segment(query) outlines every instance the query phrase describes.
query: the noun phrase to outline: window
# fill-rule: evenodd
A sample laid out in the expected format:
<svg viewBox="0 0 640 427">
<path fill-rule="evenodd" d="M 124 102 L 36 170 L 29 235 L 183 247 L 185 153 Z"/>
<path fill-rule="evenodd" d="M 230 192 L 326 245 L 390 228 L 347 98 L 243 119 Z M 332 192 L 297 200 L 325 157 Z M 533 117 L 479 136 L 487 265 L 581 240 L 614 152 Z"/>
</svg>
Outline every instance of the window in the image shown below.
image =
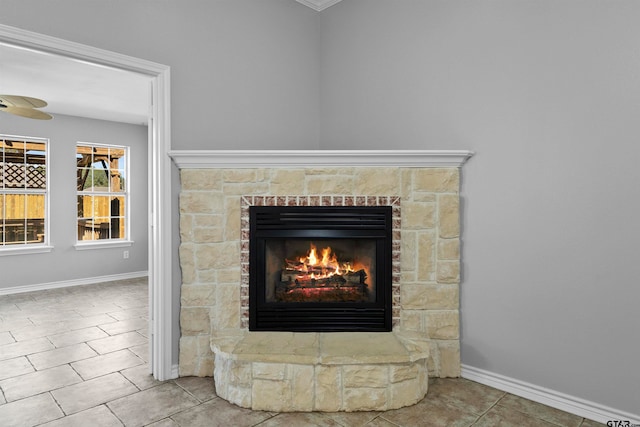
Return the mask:
<svg viewBox="0 0 640 427">
<path fill-rule="evenodd" d="M 128 147 L 122 146 L 84 143 L 78 143 L 76 153 L 77 173 L 77 224 L 78 232 L 77 239 L 79 243 L 86 242 L 128 240 L 128 210 L 129 202 L 128 181 Z"/>
<path fill-rule="evenodd" d="M 47 171 L 47 139 L 0 135 L 0 250 L 19 249 L 35 246 L 45 246 L 48 242 L 47 214 L 48 210 Z"/>
</svg>

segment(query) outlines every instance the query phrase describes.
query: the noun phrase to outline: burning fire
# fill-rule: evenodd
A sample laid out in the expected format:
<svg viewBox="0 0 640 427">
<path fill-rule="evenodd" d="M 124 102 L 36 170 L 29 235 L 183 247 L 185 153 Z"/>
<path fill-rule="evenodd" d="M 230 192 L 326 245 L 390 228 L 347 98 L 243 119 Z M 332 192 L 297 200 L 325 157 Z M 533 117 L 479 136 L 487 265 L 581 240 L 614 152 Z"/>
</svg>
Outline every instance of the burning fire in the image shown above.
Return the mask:
<svg viewBox="0 0 640 427">
<path fill-rule="evenodd" d="M 316 246 L 311 243 L 309 251 L 306 256 L 298 257 L 298 263 L 287 261 L 287 268 L 297 270 L 300 274 L 295 278 L 302 279 L 322 279 L 338 275 L 343 275 L 347 273 L 356 271 L 350 262 L 340 263 L 330 247 L 323 248 L 319 257 Z"/>
<path fill-rule="evenodd" d="M 290 258 L 284 258 L 284 266 L 280 273 L 276 288 L 276 297 L 277 301 L 294 302 L 356 302 L 369 300 L 372 288 L 375 284 L 370 276 L 370 267 L 367 263 L 368 256 L 353 252 L 352 258 L 347 258 L 349 262 L 340 262 L 336 253 L 328 246 L 319 250 L 314 243 L 310 241 L 308 252 L 304 256 L 299 252 Z"/>
</svg>

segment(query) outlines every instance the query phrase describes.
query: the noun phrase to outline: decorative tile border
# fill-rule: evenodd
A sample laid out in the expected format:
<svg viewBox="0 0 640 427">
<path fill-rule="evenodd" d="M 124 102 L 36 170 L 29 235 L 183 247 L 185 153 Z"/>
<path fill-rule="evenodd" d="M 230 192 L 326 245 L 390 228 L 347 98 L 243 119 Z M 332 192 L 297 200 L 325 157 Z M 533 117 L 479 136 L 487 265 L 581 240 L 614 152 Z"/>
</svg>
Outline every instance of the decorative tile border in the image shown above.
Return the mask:
<svg viewBox="0 0 640 427">
<path fill-rule="evenodd" d="M 368 196 L 362 195 L 354 196 L 331 195 L 292 196 L 241 196 L 241 287 L 240 292 L 241 314 L 241 325 L 242 329 L 248 329 L 249 319 L 249 206 L 392 206 L 392 222 L 393 226 L 392 235 L 392 323 L 394 330 L 400 323 L 400 286 L 401 270 L 400 265 L 401 243 L 401 200 L 399 196 Z"/>
</svg>

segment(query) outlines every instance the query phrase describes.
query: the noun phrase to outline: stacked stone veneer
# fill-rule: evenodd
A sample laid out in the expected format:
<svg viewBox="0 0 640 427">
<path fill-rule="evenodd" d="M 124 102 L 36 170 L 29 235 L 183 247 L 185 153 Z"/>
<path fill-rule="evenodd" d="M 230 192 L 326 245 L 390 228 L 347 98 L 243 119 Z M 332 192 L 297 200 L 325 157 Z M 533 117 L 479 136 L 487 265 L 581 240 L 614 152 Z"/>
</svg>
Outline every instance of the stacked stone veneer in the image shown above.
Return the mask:
<svg viewBox="0 0 640 427">
<path fill-rule="evenodd" d="M 459 333 L 460 228 L 459 223 L 459 168 L 404 168 L 342 167 L 337 168 L 261 169 L 182 169 L 180 203 L 180 261 L 182 271 L 179 372 L 181 376 L 211 376 L 214 372 L 214 355 L 211 345 L 212 338 L 241 333 L 247 328 L 243 316 L 243 304 L 241 252 L 242 248 L 241 197 L 249 195 L 262 196 L 399 196 L 401 215 L 400 235 L 401 241 L 399 297 L 394 298 L 394 333 L 421 339 L 429 346 L 428 371 L 430 376 L 455 377 L 460 375 Z"/>
<path fill-rule="evenodd" d="M 423 399 L 428 390 L 427 369 L 428 348 L 422 346 L 417 342 L 393 333 L 342 332 L 332 333 L 248 332 L 243 334 L 213 339 L 215 358 L 214 379 L 218 396 L 240 406 L 253 409 L 282 412 L 297 411 L 373 411 L 395 409 L 414 404 Z"/>
</svg>

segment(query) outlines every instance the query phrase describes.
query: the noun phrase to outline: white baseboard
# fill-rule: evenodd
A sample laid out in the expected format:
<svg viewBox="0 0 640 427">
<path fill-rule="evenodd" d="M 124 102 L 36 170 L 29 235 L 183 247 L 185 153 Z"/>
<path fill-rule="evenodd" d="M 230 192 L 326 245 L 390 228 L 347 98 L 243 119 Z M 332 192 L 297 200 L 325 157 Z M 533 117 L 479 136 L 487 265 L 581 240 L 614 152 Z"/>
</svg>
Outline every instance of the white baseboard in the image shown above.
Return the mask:
<svg viewBox="0 0 640 427">
<path fill-rule="evenodd" d="M 171 379 L 174 379 L 179 377 L 179 365 L 177 364 L 173 364 L 171 368 Z"/>
<path fill-rule="evenodd" d="M 589 419 L 603 423 L 612 420 L 625 420 L 632 424 L 640 424 L 640 415 L 636 415 L 622 411 L 542 387 L 466 365 L 462 365 L 461 376 L 465 378 L 521 397 Z"/>
<path fill-rule="evenodd" d="M 145 277 L 148 276 L 148 271 L 140 271 L 136 272 L 126 273 L 78 279 L 67 280 L 61 281 L 30 285 L 18 286 L 6 288 L 0 288 L 0 295 L 5 295 L 44 290 L 54 289 L 74 286 L 87 285 L 104 282 L 137 278 Z"/>
</svg>

